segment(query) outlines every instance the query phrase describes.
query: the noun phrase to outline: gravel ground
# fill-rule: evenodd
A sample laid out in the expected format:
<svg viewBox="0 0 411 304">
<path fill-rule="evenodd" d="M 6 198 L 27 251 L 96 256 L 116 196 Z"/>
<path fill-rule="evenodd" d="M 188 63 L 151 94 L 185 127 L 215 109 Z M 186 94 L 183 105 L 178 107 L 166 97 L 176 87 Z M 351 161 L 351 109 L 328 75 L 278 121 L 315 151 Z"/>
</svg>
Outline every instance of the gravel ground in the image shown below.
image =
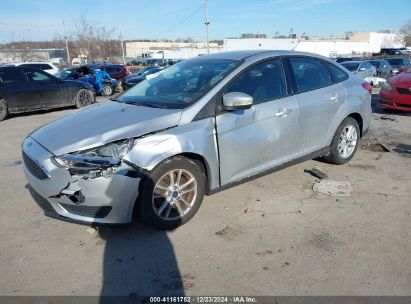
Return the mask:
<svg viewBox="0 0 411 304">
<path fill-rule="evenodd" d="M 335 166 L 312 160 L 266 176 L 206 198 L 198 213 L 187 225 L 170 232 L 155 231 L 137 224 L 121 227 L 108 227 L 98 229 L 48 218 L 43 213 L 44 203 L 31 197 L 21 166 L 20 142 L 35 128 L 73 110 L 67 109 L 14 116 L 0 123 L 0 295 L 160 295 L 170 294 L 205 295 L 411 295 L 411 157 L 405 152 L 411 145 L 411 118 L 409 114 L 375 111 L 370 131 L 351 163 L 344 166 Z M 348 182 L 352 188 L 349 196 L 333 197 L 313 191 L 313 186 L 319 179 L 303 171 L 314 168 L 327 174 L 329 180 Z"/>
</svg>

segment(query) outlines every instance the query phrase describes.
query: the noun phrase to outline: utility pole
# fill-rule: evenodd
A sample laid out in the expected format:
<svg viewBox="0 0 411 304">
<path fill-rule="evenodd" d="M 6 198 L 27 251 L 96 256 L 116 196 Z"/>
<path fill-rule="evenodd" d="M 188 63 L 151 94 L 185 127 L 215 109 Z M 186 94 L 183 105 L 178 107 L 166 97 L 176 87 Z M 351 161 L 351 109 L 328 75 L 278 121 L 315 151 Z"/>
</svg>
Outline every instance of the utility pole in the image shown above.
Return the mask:
<svg viewBox="0 0 411 304">
<path fill-rule="evenodd" d="M 206 35 L 206 40 L 207 50 L 207 54 L 209 54 L 209 38 L 208 27 L 210 23 L 208 20 L 208 0 L 205 0 L 205 19 Z"/>
<path fill-rule="evenodd" d="M 67 63 L 69 67 L 71 64 L 69 51 L 68 44 L 68 37 L 66 36 L 64 36 L 66 48 L 67 56 Z"/>
<path fill-rule="evenodd" d="M 121 34 L 121 32 L 119 38 L 120 40 L 122 52 L 123 64 L 126 64 L 125 56 L 124 47 L 123 38 Z"/>
</svg>

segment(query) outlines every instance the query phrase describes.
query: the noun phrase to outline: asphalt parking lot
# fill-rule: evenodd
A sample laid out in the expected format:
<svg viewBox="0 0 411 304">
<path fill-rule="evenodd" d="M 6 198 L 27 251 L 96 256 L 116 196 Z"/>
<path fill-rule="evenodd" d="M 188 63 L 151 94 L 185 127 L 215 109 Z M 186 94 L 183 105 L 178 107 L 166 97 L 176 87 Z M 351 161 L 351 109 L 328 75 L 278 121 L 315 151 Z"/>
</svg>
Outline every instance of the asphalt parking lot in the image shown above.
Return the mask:
<svg viewBox="0 0 411 304">
<path fill-rule="evenodd" d="M 409 153 L 411 142 L 411 115 L 397 112 L 381 112 L 375 109 L 370 131 L 351 163 L 344 166 L 330 165 L 316 160 L 308 161 L 205 198 L 202 207 L 189 223 L 171 232 L 156 231 L 137 224 L 121 227 L 96 228 L 56 220 L 43 215 L 45 206 L 39 198 L 34 199 L 28 189 L 21 165 L 20 142 L 35 128 L 75 109 L 66 109 L 15 115 L 0 123 L 0 278 L 0 295 L 164 295 L 168 294 L 209 295 L 411 295 L 411 157 Z M 351 182 L 352 192 L 349 196 L 335 197 L 313 191 L 313 185 L 319 180 L 303 171 L 316 168 L 327 174 L 329 180 Z"/>
</svg>

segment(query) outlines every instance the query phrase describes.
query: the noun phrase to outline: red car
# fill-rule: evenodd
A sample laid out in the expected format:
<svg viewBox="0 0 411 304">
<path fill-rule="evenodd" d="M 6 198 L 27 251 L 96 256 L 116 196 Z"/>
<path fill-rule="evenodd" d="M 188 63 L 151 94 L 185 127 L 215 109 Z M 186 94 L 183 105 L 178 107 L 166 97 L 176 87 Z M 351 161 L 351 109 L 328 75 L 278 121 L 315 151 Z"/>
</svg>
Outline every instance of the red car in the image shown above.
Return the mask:
<svg viewBox="0 0 411 304">
<path fill-rule="evenodd" d="M 411 111 L 411 67 L 408 67 L 405 71 L 393 77 L 387 79 L 386 83 L 382 84 L 381 90 L 379 94 L 379 104 L 380 108 L 385 109 L 389 109 L 407 111 Z"/>
</svg>

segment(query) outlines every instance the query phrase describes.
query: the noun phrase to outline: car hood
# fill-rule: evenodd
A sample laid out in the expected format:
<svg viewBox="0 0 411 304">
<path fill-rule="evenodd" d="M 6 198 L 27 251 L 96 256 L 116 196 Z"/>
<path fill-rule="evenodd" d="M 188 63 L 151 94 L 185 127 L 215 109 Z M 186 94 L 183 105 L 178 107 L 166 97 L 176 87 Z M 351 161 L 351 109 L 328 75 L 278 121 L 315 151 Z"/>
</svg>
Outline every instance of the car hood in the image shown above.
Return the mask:
<svg viewBox="0 0 411 304">
<path fill-rule="evenodd" d="M 411 73 L 405 72 L 403 72 L 399 74 L 388 79 L 387 82 L 396 86 L 407 88 L 411 87 Z"/>
<path fill-rule="evenodd" d="M 30 136 L 36 141 L 52 153 L 58 155 L 96 147 L 108 143 L 125 138 L 138 137 L 153 132 L 178 125 L 182 113 L 180 109 L 163 109 L 138 106 L 111 101 L 93 105 L 58 119 L 34 131 Z"/>
</svg>

